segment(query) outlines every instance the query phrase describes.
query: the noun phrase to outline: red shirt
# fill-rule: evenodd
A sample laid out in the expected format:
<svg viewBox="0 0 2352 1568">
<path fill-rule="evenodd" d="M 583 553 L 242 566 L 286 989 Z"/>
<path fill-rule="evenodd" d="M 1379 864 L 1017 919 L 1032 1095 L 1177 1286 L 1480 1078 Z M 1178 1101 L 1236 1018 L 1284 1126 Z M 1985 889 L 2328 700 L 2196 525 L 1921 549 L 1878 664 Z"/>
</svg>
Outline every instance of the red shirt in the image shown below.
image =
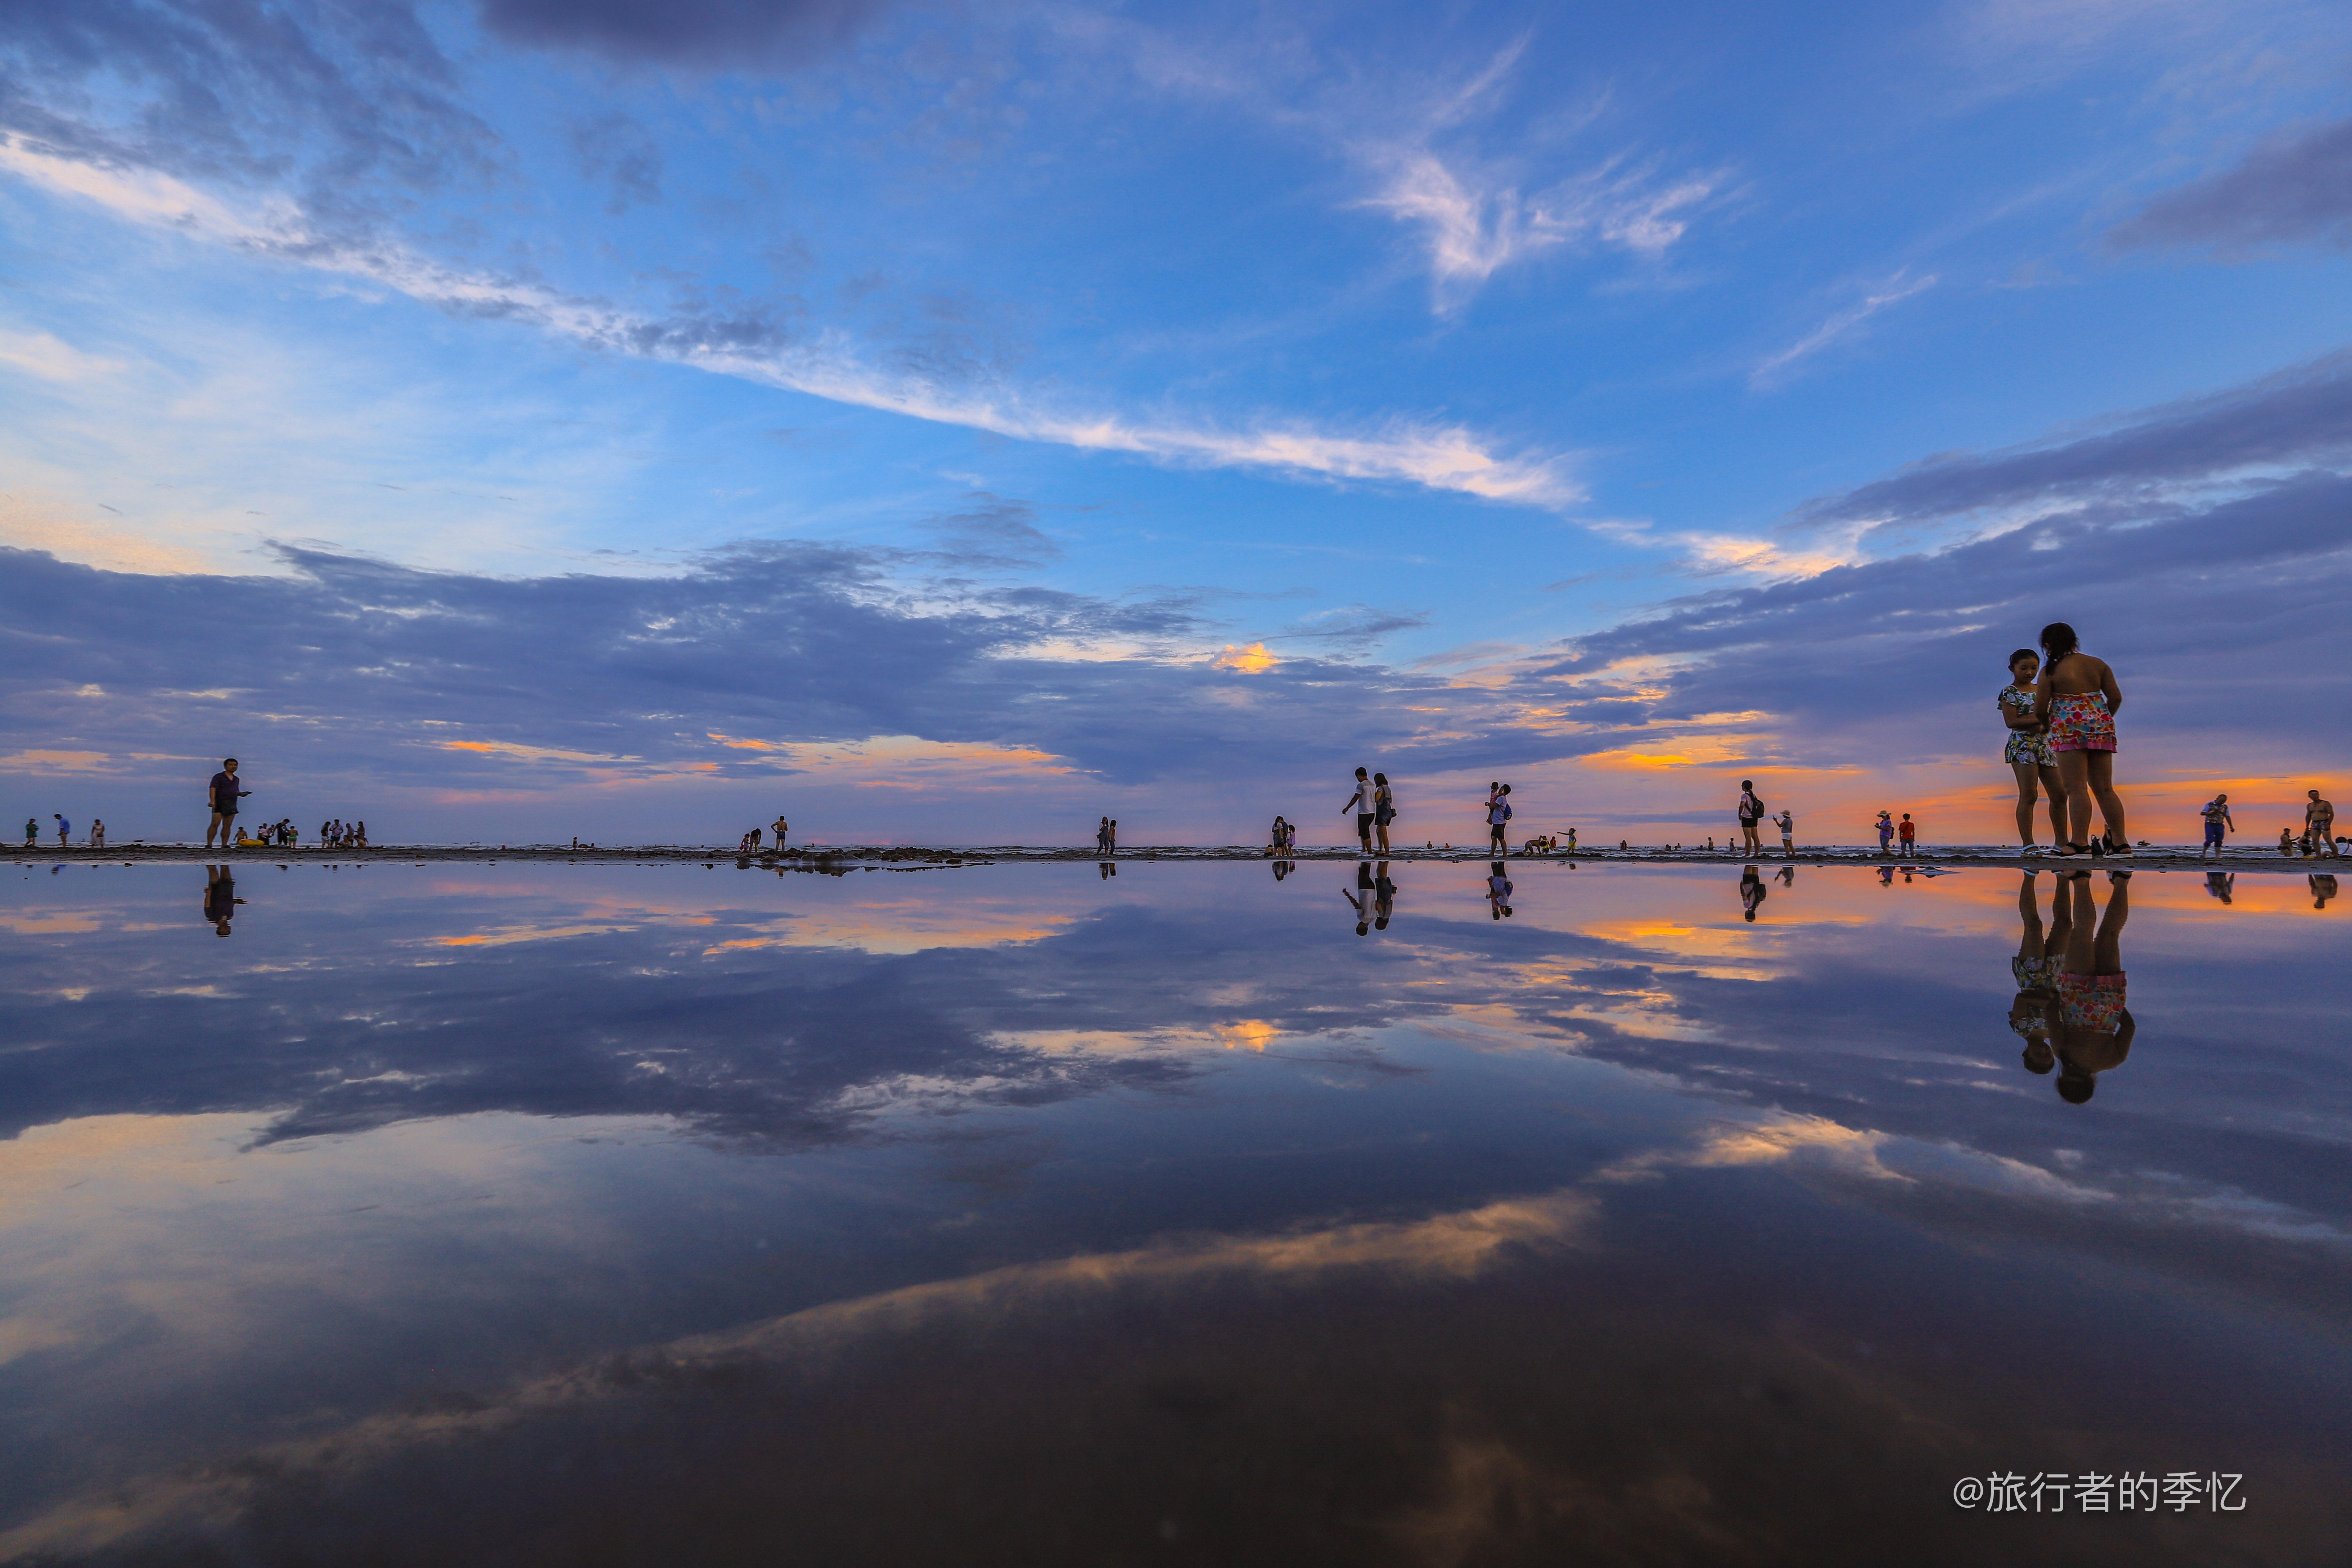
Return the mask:
<svg viewBox="0 0 2352 1568">
<path fill-rule="evenodd" d="M 1915 825 L 1907 819 L 1899 824 L 1898 832 L 1901 838 L 1906 840 L 1912 840 L 1915 837 Z"/>
</svg>

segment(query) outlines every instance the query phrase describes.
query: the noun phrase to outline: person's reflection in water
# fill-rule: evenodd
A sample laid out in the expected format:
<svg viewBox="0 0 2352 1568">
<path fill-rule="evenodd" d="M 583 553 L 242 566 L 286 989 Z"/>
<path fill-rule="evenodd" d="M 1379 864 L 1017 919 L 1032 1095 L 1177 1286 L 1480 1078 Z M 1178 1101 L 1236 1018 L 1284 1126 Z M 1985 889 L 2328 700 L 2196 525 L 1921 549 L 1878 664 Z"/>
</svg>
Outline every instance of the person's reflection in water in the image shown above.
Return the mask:
<svg viewBox="0 0 2352 1568">
<path fill-rule="evenodd" d="M 1511 917 L 1514 911 L 1509 901 L 1515 890 L 1504 861 L 1490 861 L 1490 875 L 1488 880 L 1488 900 L 1490 906 L 1490 918 L 1496 920 Z"/>
<path fill-rule="evenodd" d="M 1361 898 L 1342 889 L 1343 896 L 1356 911 L 1358 918 L 1355 927 L 1355 934 L 1361 938 L 1369 933 L 1375 901 L 1375 889 L 1372 868 L 1369 861 L 1360 860 L 1357 864 L 1357 892 L 1362 894 Z"/>
<path fill-rule="evenodd" d="M 2061 1097 L 2076 1105 L 2087 1101 L 2094 1093 L 2095 1075 L 2121 1065 L 2129 1053 L 2137 1025 L 2126 1005 L 2126 979 L 2119 951 L 2120 933 L 2128 918 L 2129 871 L 2111 871 L 2109 901 L 2103 915 L 2095 906 L 2089 872 L 2077 870 L 2064 879 L 2057 897 L 2071 900 L 2071 927 L 2064 940 L 2063 967 L 2056 979 L 2060 1011 L 2056 1044 L 2060 1069 L 2056 1088 Z"/>
<path fill-rule="evenodd" d="M 2212 871 L 2206 874 L 2206 889 L 2208 893 L 2226 905 L 2231 904 L 2234 880 L 2234 873 Z"/>
<path fill-rule="evenodd" d="M 226 938 L 232 935 L 231 924 L 236 906 L 246 901 L 236 897 L 232 868 L 227 865 L 208 865 L 204 900 L 204 919 L 214 925 L 216 936 Z"/>
<path fill-rule="evenodd" d="M 1098 879 L 1110 879 L 1118 874 L 1115 862 L 1106 859 L 1098 862 Z"/>
<path fill-rule="evenodd" d="M 2038 907 L 2037 871 L 2028 870 L 2022 874 L 2019 900 L 2021 935 L 2018 952 L 2010 963 L 2018 991 L 2010 1009 L 2009 1027 L 2024 1041 L 2022 1063 L 2029 1071 L 2042 1076 L 2052 1071 L 2056 1060 L 2052 1037 L 2058 998 L 2056 979 L 2072 923 L 2065 885 L 2062 879 L 2054 903 L 2051 929 L 2045 933 Z"/>
<path fill-rule="evenodd" d="M 1285 879 L 1295 868 L 1292 863 L 1285 859 L 1277 859 L 1271 863 L 1275 879 L 1278 883 Z"/>
<path fill-rule="evenodd" d="M 1878 868 L 1879 879 L 1883 887 L 1893 887 L 1894 866 L 1886 865 Z"/>
<path fill-rule="evenodd" d="M 1757 865 L 1750 864 L 1744 867 L 1739 888 L 1739 894 L 1746 921 L 1753 923 L 1756 920 L 1759 907 L 1768 895 L 1768 888 L 1760 875 Z"/>
<path fill-rule="evenodd" d="M 1791 863 L 1783 866 L 1778 873 L 1778 879 L 1784 889 L 1793 887 L 1796 866 Z"/>
<path fill-rule="evenodd" d="M 2314 899 L 2314 910 L 2325 910 L 2327 900 L 2336 895 L 2338 890 L 2336 878 L 2332 874 L 2313 874 L 2308 877 L 2309 888 Z"/>
<path fill-rule="evenodd" d="M 1394 905 L 1397 889 L 1390 875 L 1390 862 L 1383 860 L 1378 864 L 1374 885 L 1374 925 L 1377 930 L 1386 931 L 1394 911 Z"/>
</svg>

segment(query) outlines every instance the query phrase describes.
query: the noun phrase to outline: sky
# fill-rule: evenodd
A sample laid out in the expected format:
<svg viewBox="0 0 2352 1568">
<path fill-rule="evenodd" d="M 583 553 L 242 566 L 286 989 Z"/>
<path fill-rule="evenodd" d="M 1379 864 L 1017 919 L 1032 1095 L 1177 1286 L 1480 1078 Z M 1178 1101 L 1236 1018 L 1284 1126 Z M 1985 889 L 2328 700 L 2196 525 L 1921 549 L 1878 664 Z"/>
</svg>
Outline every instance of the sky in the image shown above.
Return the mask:
<svg viewBox="0 0 2352 1568">
<path fill-rule="evenodd" d="M 1112 814 L 1127 844 L 1259 841 L 1277 811 L 1336 843 L 1355 765 L 1397 780 L 1402 838 L 1473 842 L 1487 781 L 1514 782 L 1517 830 L 1653 843 L 1726 834 L 1743 776 L 1811 843 L 1858 843 L 1880 806 L 1914 812 L 1930 841 L 1997 842 L 2012 830 L 1995 697 L 2010 651 L 2063 617 L 2126 690 L 2118 773 L 2137 837 L 2192 838 L 2197 803 L 2227 788 L 2248 834 L 2299 821 L 2304 789 L 2347 787 L 2343 620 L 2352 551 L 2352 19 L 2339 5 L 2169 0 L 1969 0 L 1909 6 L 946 6 L 879 0 L 88 0 L 0 5 L 0 807 L 152 840 L 197 839 L 211 768 L 239 755 L 257 818 L 362 817 L 383 841 L 726 842 L 782 813 L 816 842 L 1077 843 Z"/>
</svg>

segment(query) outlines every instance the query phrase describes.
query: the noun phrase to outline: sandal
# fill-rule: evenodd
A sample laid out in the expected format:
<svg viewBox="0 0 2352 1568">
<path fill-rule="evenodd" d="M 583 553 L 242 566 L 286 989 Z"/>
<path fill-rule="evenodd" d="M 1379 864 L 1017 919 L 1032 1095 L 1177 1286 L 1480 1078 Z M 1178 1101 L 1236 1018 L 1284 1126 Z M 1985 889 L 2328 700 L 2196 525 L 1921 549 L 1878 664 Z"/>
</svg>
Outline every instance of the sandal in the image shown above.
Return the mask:
<svg viewBox="0 0 2352 1568">
<path fill-rule="evenodd" d="M 2053 855 L 2063 858 L 2077 858 L 2089 856 L 2094 853 L 2090 846 L 2071 841 L 2063 841 L 2050 852 Z"/>
</svg>

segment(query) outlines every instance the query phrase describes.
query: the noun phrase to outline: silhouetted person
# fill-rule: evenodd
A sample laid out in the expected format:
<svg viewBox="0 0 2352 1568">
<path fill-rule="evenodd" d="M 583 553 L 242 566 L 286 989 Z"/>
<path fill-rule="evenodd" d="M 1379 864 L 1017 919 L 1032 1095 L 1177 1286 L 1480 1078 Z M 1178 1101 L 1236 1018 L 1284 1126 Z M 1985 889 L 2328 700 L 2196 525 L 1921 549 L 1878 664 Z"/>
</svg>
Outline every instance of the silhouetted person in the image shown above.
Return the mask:
<svg viewBox="0 0 2352 1568">
<path fill-rule="evenodd" d="M 1098 862 L 1098 879 L 1109 879 L 1116 876 L 1116 867 L 1114 862 L 1107 858 Z"/>
<path fill-rule="evenodd" d="M 234 837 L 235 819 L 239 810 L 239 801 L 251 793 L 239 788 L 237 758 L 224 758 L 221 771 L 213 775 L 209 787 L 211 815 L 205 847 L 211 847 L 216 833 L 222 847 L 229 847 Z"/>
<path fill-rule="evenodd" d="M 1737 807 L 1737 817 L 1743 835 L 1742 854 L 1753 857 L 1760 856 L 1762 851 L 1759 835 L 1759 824 L 1766 814 L 1764 804 L 1755 793 L 1752 780 L 1743 779 L 1740 785 L 1741 792 Z"/>
<path fill-rule="evenodd" d="M 231 924 L 236 907 L 245 901 L 236 898 L 231 867 L 227 865 L 208 865 L 204 899 L 204 918 L 214 925 L 216 936 L 226 938 L 232 935 Z"/>
<path fill-rule="evenodd" d="M 2053 1036 L 2060 1069 L 2056 1087 L 2061 1097 L 2076 1105 L 2089 1100 L 2095 1089 L 2096 1075 L 2118 1066 L 2128 1057 L 2137 1025 L 2126 1005 L 2126 984 L 2119 950 L 2120 933 L 2128 918 L 2129 871 L 2109 872 L 2110 896 L 2103 915 L 2095 907 L 2087 871 L 2069 875 L 2058 896 L 2072 900 L 2072 923 L 2066 938 L 2062 969 L 2057 977 L 2059 1026 Z"/>
<path fill-rule="evenodd" d="M 2306 818 L 2306 833 L 2312 842 L 2314 854 L 2333 857 L 2336 855 L 2332 831 L 2334 813 L 2332 803 L 2323 798 L 2315 788 L 2307 792 Z"/>
<path fill-rule="evenodd" d="M 1397 889 L 1390 875 L 1390 862 L 1383 860 L 1379 863 L 1373 885 L 1374 898 L 1375 929 L 1385 931 L 1393 916 Z"/>
</svg>

